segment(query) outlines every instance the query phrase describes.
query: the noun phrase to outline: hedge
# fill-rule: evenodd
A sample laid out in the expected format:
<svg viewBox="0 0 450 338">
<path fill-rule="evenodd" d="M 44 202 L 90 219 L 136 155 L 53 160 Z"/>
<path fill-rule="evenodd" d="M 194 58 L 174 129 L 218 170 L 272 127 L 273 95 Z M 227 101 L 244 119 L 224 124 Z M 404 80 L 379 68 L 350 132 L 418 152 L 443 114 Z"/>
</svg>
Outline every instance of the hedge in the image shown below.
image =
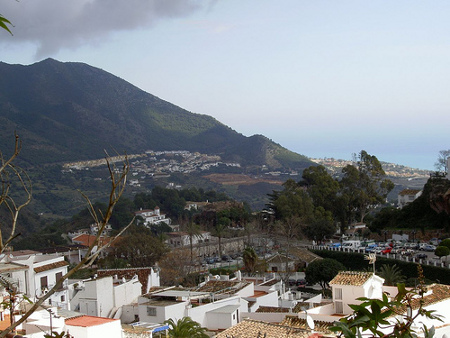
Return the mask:
<svg viewBox="0 0 450 338">
<path fill-rule="evenodd" d="M 365 254 L 359 253 L 353 253 L 337 251 L 323 250 L 309 250 L 312 252 L 324 258 L 332 258 L 340 262 L 345 265 L 347 269 L 355 271 L 367 270 L 369 266 L 368 260 L 364 259 Z M 396 264 L 401 270 L 406 279 L 417 278 L 417 263 L 402 261 L 384 257 L 377 256 L 377 259 L 375 265 L 376 268 L 386 264 L 391 265 Z M 427 265 L 422 265 L 425 278 L 431 281 L 450 285 L 450 269 L 446 268 L 438 267 Z"/>
</svg>

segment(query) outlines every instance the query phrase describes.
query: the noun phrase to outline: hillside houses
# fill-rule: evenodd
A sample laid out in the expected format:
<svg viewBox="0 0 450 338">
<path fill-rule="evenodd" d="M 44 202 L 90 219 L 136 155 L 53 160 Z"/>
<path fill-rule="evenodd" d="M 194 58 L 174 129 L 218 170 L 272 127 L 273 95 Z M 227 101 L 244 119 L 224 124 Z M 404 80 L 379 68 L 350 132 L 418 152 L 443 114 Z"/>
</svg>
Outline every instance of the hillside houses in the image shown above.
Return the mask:
<svg viewBox="0 0 450 338">
<path fill-rule="evenodd" d="M 141 210 L 135 212 L 135 215 L 138 220 L 138 222 L 142 222 L 143 225 L 149 227 L 154 224 L 158 224 L 165 223 L 168 225 L 172 224 L 171 223 L 171 219 L 170 218 L 166 218 L 166 215 L 161 213 L 159 207 L 155 207 L 154 210 L 149 209 Z"/>
</svg>

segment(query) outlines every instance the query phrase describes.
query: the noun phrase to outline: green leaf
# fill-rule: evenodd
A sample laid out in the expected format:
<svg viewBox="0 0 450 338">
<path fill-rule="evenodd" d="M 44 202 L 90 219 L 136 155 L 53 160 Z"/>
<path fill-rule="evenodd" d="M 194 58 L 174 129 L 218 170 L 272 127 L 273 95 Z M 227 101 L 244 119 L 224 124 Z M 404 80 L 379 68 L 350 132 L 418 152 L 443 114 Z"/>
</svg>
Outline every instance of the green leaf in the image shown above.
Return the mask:
<svg viewBox="0 0 450 338">
<path fill-rule="evenodd" d="M 10 33 L 12 36 L 12 33 L 10 29 L 8 28 L 7 24 L 11 25 L 12 26 L 11 22 L 7 19 L 4 17 L 0 15 L 0 27 L 4 29 Z"/>
</svg>

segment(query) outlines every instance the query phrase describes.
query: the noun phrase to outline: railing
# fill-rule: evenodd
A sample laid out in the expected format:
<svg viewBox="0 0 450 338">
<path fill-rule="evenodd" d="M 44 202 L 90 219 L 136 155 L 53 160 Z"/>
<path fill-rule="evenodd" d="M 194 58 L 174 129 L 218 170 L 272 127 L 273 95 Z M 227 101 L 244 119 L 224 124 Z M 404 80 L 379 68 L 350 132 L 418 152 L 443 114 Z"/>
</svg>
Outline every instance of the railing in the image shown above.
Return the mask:
<svg viewBox="0 0 450 338">
<path fill-rule="evenodd" d="M 409 262 L 416 263 L 423 265 L 429 265 L 433 266 L 446 268 L 450 268 L 450 264 L 445 264 L 446 262 L 434 259 L 420 259 L 416 257 L 412 257 L 399 254 L 392 254 L 388 253 L 386 254 L 376 253 L 377 257 L 378 256 Z M 356 249 L 337 247 L 333 247 L 318 245 L 309 247 L 315 250 L 325 250 L 336 251 L 356 253 L 366 254 L 365 249 L 363 248 Z"/>
</svg>

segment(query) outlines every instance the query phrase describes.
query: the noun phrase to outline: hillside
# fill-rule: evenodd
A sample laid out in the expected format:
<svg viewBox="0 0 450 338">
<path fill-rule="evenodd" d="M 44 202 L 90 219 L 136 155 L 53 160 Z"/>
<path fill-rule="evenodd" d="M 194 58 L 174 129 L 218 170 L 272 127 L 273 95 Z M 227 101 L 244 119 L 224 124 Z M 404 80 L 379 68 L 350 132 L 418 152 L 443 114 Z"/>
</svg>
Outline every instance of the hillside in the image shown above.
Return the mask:
<svg viewBox="0 0 450 338">
<path fill-rule="evenodd" d="M 100 69 L 81 63 L 64 63 L 51 59 L 47 59 L 29 66 L 0 63 L 0 149 L 7 153 L 13 141 L 13 132 L 17 131 L 22 139 L 24 147 L 20 158 L 27 167 L 102 158 L 104 149 L 121 153 L 141 153 L 148 150 L 186 150 L 220 156 L 222 160 L 237 162 L 244 166 L 258 166 L 265 165 L 272 169 L 292 168 L 297 169 L 308 167 L 311 163 L 307 158 L 284 148 L 261 135 L 246 137 L 209 116 L 192 113 L 143 91 L 127 82 Z"/>
</svg>

